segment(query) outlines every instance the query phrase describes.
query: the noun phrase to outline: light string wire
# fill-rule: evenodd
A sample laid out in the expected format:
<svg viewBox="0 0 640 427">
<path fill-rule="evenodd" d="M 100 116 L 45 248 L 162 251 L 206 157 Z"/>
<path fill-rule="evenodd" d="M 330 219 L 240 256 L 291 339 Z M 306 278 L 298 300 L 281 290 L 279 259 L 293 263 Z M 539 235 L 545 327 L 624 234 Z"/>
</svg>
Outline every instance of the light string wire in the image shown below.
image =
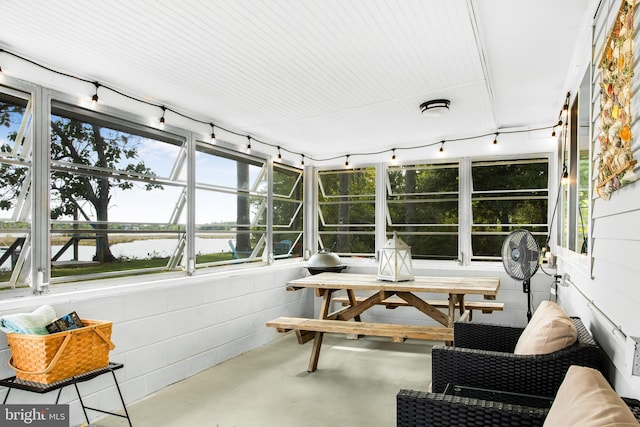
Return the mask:
<svg viewBox="0 0 640 427">
<path fill-rule="evenodd" d="M 570 98 L 570 91 L 566 95 L 564 105 L 558 116 L 558 123 L 553 128 L 555 135 L 555 127 L 559 126 L 561 129 L 563 141 L 562 152 L 562 161 L 563 163 L 557 191 L 556 198 L 551 218 L 549 222 L 549 227 L 545 243 L 545 250 L 550 250 L 550 244 L 553 227 L 555 220 L 563 187 L 562 179 L 567 170 L 566 165 L 566 160 L 565 156 L 566 144 L 569 122 L 568 106 Z M 554 275 L 548 272 L 540 265 L 540 269 L 548 276 L 552 276 Z M 563 117 L 563 112 L 566 112 L 566 117 Z"/>
<path fill-rule="evenodd" d="M 418 145 L 399 147 L 397 146 L 393 148 L 367 152 L 356 152 L 329 157 L 321 158 L 317 158 L 302 152 L 289 149 L 279 144 L 270 143 L 256 138 L 246 133 L 232 130 L 216 124 L 209 120 L 203 120 L 197 119 L 187 114 L 170 107 L 165 104 L 154 103 L 126 93 L 120 90 L 91 79 L 84 78 L 57 70 L 5 49 L 0 48 L 0 54 L 4 53 L 52 73 L 94 85 L 97 94 L 97 88 L 108 90 L 123 97 L 134 101 L 161 109 L 163 113 L 168 112 L 197 123 L 216 127 L 234 135 L 248 138 L 252 141 L 294 155 L 300 156 L 304 159 L 309 159 L 316 162 L 322 162 L 357 156 L 368 156 L 384 154 L 402 150 L 406 151 L 426 148 L 449 142 L 459 142 L 483 138 L 492 135 L 526 133 L 554 129 L 558 124 L 557 122 L 552 125 L 529 129 L 509 130 L 498 129 L 484 134 L 447 139 Z"/>
</svg>

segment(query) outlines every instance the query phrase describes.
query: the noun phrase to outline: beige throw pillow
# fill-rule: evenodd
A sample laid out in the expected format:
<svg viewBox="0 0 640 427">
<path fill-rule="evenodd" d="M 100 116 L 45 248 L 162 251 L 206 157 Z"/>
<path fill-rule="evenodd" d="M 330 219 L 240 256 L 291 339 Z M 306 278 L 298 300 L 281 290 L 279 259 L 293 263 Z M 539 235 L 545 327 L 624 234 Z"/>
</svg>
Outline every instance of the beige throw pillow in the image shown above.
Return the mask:
<svg viewBox="0 0 640 427">
<path fill-rule="evenodd" d="M 514 350 L 514 354 L 524 355 L 543 354 L 549 354 L 567 347 L 575 343 L 577 339 L 577 331 L 571 319 L 555 302 L 549 301 L 543 301 L 538 307 L 532 317 L 519 339 Z"/>
<path fill-rule="evenodd" d="M 575 365 L 570 367 L 559 389 L 542 427 L 568 427 L 572 426 L 587 427 L 630 426 L 638 426 L 638 423 L 630 409 L 611 387 L 601 373 L 594 369 Z"/>
</svg>

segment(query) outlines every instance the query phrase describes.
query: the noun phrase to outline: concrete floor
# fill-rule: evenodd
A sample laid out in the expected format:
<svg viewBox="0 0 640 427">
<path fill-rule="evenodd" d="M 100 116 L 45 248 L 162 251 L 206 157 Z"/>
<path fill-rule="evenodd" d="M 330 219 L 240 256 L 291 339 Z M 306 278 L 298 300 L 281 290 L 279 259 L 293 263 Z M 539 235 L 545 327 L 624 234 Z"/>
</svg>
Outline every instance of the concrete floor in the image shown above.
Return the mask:
<svg viewBox="0 0 640 427">
<path fill-rule="evenodd" d="M 396 408 L 395 397 L 400 388 L 426 390 L 431 380 L 431 347 L 434 342 L 409 340 L 401 344 L 392 343 L 389 339 L 372 337 L 350 340 L 341 335 L 325 334 L 317 372 L 308 373 L 307 368 L 312 344 L 298 345 L 294 334 L 288 333 L 274 342 L 234 358 L 178 383 L 174 384 L 151 396 L 128 407 L 134 427 L 174 427 L 197 426 L 226 427 L 330 427 L 338 425 L 354 427 L 396 426 Z M 96 421 L 92 425 L 104 427 L 127 426 L 125 419 L 109 416 Z"/>
</svg>

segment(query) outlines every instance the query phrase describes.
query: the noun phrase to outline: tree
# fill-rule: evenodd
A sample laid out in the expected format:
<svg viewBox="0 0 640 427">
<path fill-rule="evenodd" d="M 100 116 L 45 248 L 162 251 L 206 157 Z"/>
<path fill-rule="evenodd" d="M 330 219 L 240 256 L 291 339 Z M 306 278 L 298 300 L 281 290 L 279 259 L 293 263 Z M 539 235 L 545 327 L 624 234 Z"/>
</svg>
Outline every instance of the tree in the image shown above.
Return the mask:
<svg viewBox="0 0 640 427">
<path fill-rule="evenodd" d="M 287 253 L 291 248 L 291 256 L 302 256 L 302 242 L 298 241 L 293 248 L 290 247 L 300 236 L 303 230 L 303 221 L 304 209 L 300 208 L 303 198 L 303 171 L 295 168 L 291 168 L 274 163 L 273 170 L 273 222 L 274 226 L 273 233 L 273 249 L 275 255 L 282 255 Z"/>
<path fill-rule="evenodd" d="M 412 249 L 412 257 L 417 258 L 456 258 L 458 254 L 458 188 L 459 182 L 457 165 L 448 165 L 418 165 L 414 167 L 392 168 L 387 175 L 390 193 L 387 194 L 387 208 L 392 224 L 387 226 L 387 233 L 397 231 L 401 237 Z"/>
<path fill-rule="evenodd" d="M 340 202 L 338 209 L 338 226 L 336 239 L 337 241 L 336 250 L 341 253 L 350 252 L 350 238 L 348 226 L 344 224 L 350 224 L 350 204 L 349 195 L 351 194 L 350 189 L 350 174 L 344 173 L 339 175 L 339 186 Z"/>
<path fill-rule="evenodd" d="M 326 233 L 322 236 L 324 247 L 341 252 L 364 253 L 373 253 L 375 249 L 375 197 L 376 173 L 374 168 L 363 168 L 363 169 L 327 171 L 321 174 L 319 183 L 324 191 L 324 195 L 320 192 L 318 199 L 322 216 L 327 225 L 323 226 L 320 222 L 319 230 Z"/>
<path fill-rule="evenodd" d="M 249 164 L 239 161 L 237 162 L 237 185 L 238 189 L 237 204 L 237 222 L 236 245 L 236 252 L 251 253 L 250 217 L 251 209 L 249 190 L 250 192 L 250 183 Z"/>
<path fill-rule="evenodd" d="M 475 200 L 472 200 L 473 223 L 478 225 L 478 231 L 482 231 L 490 234 L 483 236 L 475 236 L 472 242 L 474 254 L 500 256 L 500 250 L 505 233 L 513 231 L 514 225 L 523 224 L 545 224 L 538 227 L 527 227 L 532 232 L 547 232 L 547 213 L 548 197 L 547 193 L 548 167 L 546 160 L 526 162 L 515 162 L 508 164 L 498 164 L 472 167 L 473 190 L 485 192 Z M 535 235 L 541 247 L 545 242 L 545 235 Z M 499 193 L 504 190 L 510 190 L 510 193 Z"/>
<path fill-rule="evenodd" d="M 22 184 L 27 174 L 28 169 L 25 167 L 4 162 L 0 164 L 0 210 L 9 210 L 14 207 L 20 192 L 23 187 Z M 0 146 L 0 152 L 4 155 L 10 156 L 16 143 L 17 133 L 16 129 L 23 120 L 25 115 L 25 109 L 26 101 L 12 99 L 6 100 L 0 99 L 0 126 L 4 127 L 8 129 L 6 140 L 8 141 Z"/>
<path fill-rule="evenodd" d="M 68 167 L 52 166 L 51 177 L 51 219 L 57 219 L 67 216 L 75 218 L 82 216 L 96 231 L 96 251 L 95 260 L 102 262 L 111 262 L 115 260 L 111 252 L 108 239 L 108 215 L 112 189 L 128 190 L 134 187 L 134 181 L 120 175 L 118 171 L 131 172 L 148 175 L 155 175 L 138 156 L 138 149 L 144 137 L 106 128 L 95 122 L 52 115 L 51 128 L 51 159 L 59 164 L 73 164 L 86 166 L 88 170 L 69 171 Z M 163 187 L 152 182 L 145 182 L 144 186 L 147 191 Z"/>
</svg>

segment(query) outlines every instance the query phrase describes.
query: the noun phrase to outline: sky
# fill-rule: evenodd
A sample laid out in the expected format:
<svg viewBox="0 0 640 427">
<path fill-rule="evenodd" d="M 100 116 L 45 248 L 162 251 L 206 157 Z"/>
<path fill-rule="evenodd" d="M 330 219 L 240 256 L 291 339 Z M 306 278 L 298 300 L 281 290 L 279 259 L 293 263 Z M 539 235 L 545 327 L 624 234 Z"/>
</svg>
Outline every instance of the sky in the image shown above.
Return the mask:
<svg viewBox="0 0 640 427">
<path fill-rule="evenodd" d="M 115 222 L 140 222 L 165 223 L 169 221 L 182 191 L 183 187 L 163 185 L 163 189 L 145 190 L 143 184 L 137 182 L 132 190 L 123 190 L 112 188 L 109 215 L 109 220 Z M 236 215 L 235 196 L 221 193 L 213 193 L 202 190 L 196 194 L 196 221 L 201 224 L 205 223 L 235 221 Z M 141 137 L 138 149 L 138 157 L 158 176 L 168 179 L 181 148 L 172 144 Z M 198 182 L 232 188 L 236 188 L 236 162 L 197 151 L 196 162 L 197 178 Z M 11 128 L 0 126 L 0 143 L 13 145 L 13 141 L 8 140 L 8 135 L 19 127 L 21 117 L 15 114 Z M 12 211 L 0 211 L 0 219 L 7 220 L 11 218 Z M 252 166 L 250 172 L 252 181 L 256 180 L 259 168 Z M 185 182 L 185 170 L 181 174 L 181 181 Z"/>
</svg>

